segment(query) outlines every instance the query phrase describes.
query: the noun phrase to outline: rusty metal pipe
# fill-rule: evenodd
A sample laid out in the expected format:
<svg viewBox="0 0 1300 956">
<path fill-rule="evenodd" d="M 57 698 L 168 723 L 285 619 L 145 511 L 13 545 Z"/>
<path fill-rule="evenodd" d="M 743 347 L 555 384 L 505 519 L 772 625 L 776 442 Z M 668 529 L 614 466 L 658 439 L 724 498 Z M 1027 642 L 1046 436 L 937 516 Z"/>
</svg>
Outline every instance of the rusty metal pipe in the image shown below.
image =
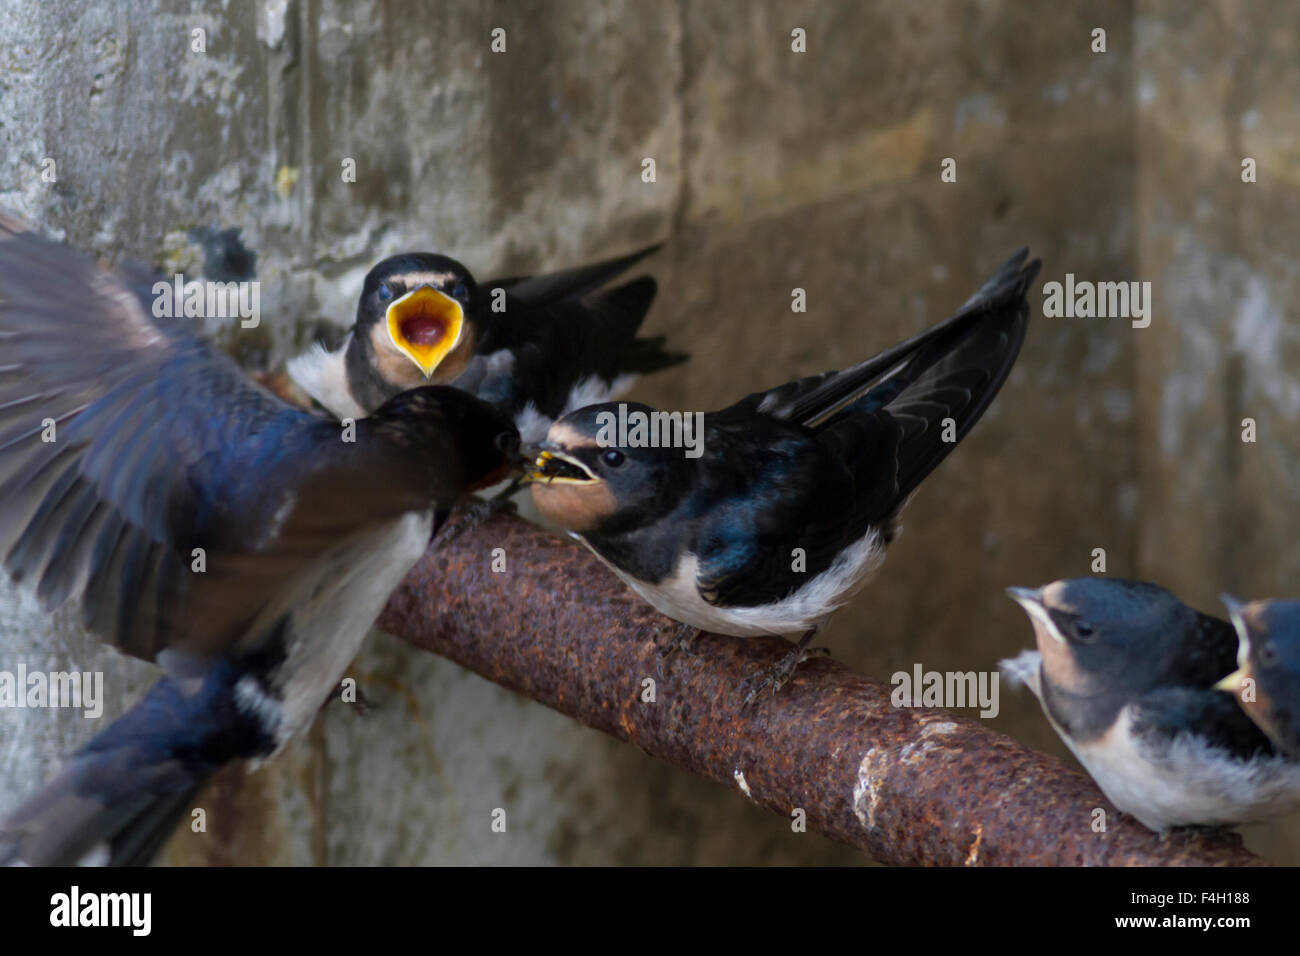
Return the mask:
<svg viewBox="0 0 1300 956">
<path fill-rule="evenodd" d="M 455 537 L 441 535 L 390 600 L 379 625 L 423 649 L 439 653 L 510 689 L 682 768 L 739 790 L 749 799 L 788 818 L 797 807 L 805 810 L 808 828 L 854 846 L 885 863 L 923 865 L 1248 865 L 1262 862 L 1243 848 L 1238 837 L 1225 832 L 1179 831 L 1163 839 L 1113 810 L 1088 777 L 977 723 L 938 709 L 894 708 L 889 688 L 825 658 L 806 662 L 781 692 L 743 707 L 740 682 L 790 649 L 783 640 L 702 636 L 693 649 L 671 656 L 661 678 L 657 671 L 657 648 L 677 634 L 677 626 L 633 595 L 585 549 L 508 514 L 473 528 L 454 517 Z M 1106 832 L 1092 831 L 1096 807 L 1107 809 Z"/>
</svg>

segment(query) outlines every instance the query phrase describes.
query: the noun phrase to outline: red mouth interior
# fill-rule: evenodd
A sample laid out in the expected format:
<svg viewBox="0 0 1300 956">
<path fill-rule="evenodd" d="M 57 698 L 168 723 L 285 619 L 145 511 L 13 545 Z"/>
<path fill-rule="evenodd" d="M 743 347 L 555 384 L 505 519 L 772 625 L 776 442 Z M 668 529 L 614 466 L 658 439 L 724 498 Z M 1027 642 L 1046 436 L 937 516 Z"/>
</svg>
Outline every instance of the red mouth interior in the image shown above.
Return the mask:
<svg viewBox="0 0 1300 956">
<path fill-rule="evenodd" d="M 411 344 L 423 346 L 432 346 L 438 344 L 448 332 L 448 323 L 444 317 L 430 314 L 420 314 L 404 320 L 400 324 L 400 332 L 404 339 Z"/>
</svg>

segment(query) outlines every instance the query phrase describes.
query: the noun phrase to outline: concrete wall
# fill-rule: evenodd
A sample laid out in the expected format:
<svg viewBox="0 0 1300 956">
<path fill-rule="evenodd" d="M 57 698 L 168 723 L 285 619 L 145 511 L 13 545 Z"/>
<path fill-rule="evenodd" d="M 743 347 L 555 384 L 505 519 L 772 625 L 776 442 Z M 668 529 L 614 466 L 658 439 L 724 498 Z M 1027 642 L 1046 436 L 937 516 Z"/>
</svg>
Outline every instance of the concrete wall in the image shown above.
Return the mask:
<svg viewBox="0 0 1300 956">
<path fill-rule="evenodd" d="M 211 237 L 234 226 L 263 286 L 261 329 L 212 329 L 250 367 L 269 368 L 350 319 L 361 276 L 378 257 L 407 248 L 436 248 L 461 258 L 482 276 L 562 266 L 668 239 L 651 266 L 663 283 L 648 325 L 694 351 L 694 362 L 643 384 L 636 397 L 676 408 L 710 408 L 791 376 L 847 364 L 945 315 L 1012 249 L 1026 243 L 1045 261 L 1044 278 L 1152 279 L 1157 313 L 1146 331 L 1116 320 L 1036 319 L 1015 372 L 983 423 L 917 495 L 882 575 L 826 635 L 837 656 L 880 676 L 912 668 L 983 669 L 1030 642 L 1029 628 L 1001 588 L 1088 573 L 1093 548 L 1106 548 L 1109 574 L 1154 576 L 1208 609 L 1223 586 L 1249 594 L 1294 593 L 1293 493 L 1285 480 L 1300 451 L 1286 436 L 1300 405 L 1287 375 L 1294 346 L 1283 318 L 1295 281 L 1287 234 L 1300 174 L 1292 149 L 1295 29 L 1278 28 L 1263 8 L 1143 2 L 1034 5 L 1020 3 L 666 2 L 444 3 L 281 0 L 213 5 L 135 0 L 75 15 L 69 2 L 0 4 L 0 200 L 83 250 L 197 273 L 234 248 Z M 168 859 L 290 863 L 842 863 L 860 858 L 746 803 L 380 634 L 354 667 L 363 690 L 381 706 L 364 717 L 335 704 L 275 767 L 225 774 L 205 797 L 210 832 L 176 837 Z M 0 592 L 0 666 L 103 668 L 115 713 L 153 679 L 151 669 L 98 649 L 60 617 L 51 622 L 6 586 Z M 0 712 L 0 806 L 5 806 L 97 727 L 57 711 Z M 1064 753 L 1031 701 L 1007 692 L 997 725 L 1044 749 Z M 1293 826 L 1264 831 L 1272 858 L 1300 862 Z M 1227 426 L 1250 408 L 1267 438 L 1241 449 Z M 1238 152 L 1260 160 L 1260 183 L 1240 184 Z M 507 834 L 488 829 L 494 807 L 508 809 Z M 790 313 L 792 288 L 807 289 L 808 312 Z M 40 182 L 43 158 L 57 159 L 58 183 Z M 507 53 L 489 51 L 492 28 L 506 29 Z M 957 159 L 957 182 L 940 182 L 943 158 Z M 190 52 L 192 29 L 206 29 L 207 53 Z M 806 30 L 807 53 L 790 51 L 794 27 Z M 341 181 L 342 159 L 356 159 L 357 182 Z M 1090 51 L 1096 27 L 1107 30 L 1107 53 Z M 656 159 L 657 182 L 641 181 L 643 158 Z"/>
<path fill-rule="evenodd" d="M 1154 285 L 1164 320 L 1134 338 L 1138 339 L 1141 480 L 1140 566 L 1148 576 L 1175 584 L 1186 598 L 1204 608 L 1221 608 L 1216 596 L 1225 591 L 1244 597 L 1297 596 L 1300 564 L 1295 534 L 1300 510 L 1297 464 L 1300 460 L 1300 270 L 1300 156 L 1294 147 L 1300 122 L 1295 94 L 1300 85 L 1300 9 L 1248 3 L 1200 4 L 1142 1 L 1136 20 L 1139 176 L 1136 207 L 1138 271 Z M 1300 862 L 1300 826 L 1294 821 L 1256 828 L 1252 842 L 1272 859 Z M 1244 158 L 1256 162 L 1257 182 L 1242 182 Z M 1245 418 L 1256 422 L 1257 442 L 1242 442 Z"/>
</svg>

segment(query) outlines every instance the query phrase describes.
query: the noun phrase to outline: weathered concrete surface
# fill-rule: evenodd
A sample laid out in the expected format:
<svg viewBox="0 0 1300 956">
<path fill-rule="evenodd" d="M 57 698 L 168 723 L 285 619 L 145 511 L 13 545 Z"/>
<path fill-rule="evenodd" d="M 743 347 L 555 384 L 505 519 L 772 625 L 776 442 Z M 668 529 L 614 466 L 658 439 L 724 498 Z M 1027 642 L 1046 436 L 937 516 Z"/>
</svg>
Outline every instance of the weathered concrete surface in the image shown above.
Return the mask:
<svg viewBox="0 0 1300 956">
<path fill-rule="evenodd" d="M 1205 6 L 1142 0 L 1137 18 L 1138 148 L 1142 159 L 1138 188 L 1138 272 L 1154 284 L 1158 313 L 1152 328 L 1132 333 L 1139 357 L 1142 513 L 1139 534 L 1141 567 L 1154 580 L 1176 582 L 1182 596 L 1211 612 L 1224 613 L 1217 596 L 1225 591 L 1244 597 L 1293 596 L 1300 592 L 1300 551 L 1295 546 L 1300 504 L 1297 464 L 1300 460 L 1300 239 L 1294 226 L 1300 213 L 1300 155 L 1296 154 L 1297 113 L 1294 93 L 1300 83 L 1300 9 L 1232 2 Z M 1300 861 L 1300 826 L 1291 822 L 1260 827 L 1251 842 L 1275 860 Z M 1242 160 L 1255 159 L 1257 182 L 1242 182 Z M 1243 442 L 1243 419 L 1255 420 L 1257 441 Z"/>
<path fill-rule="evenodd" d="M 350 319 L 361 275 L 379 257 L 406 248 L 441 247 L 484 275 L 559 266 L 670 238 L 652 265 L 663 285 L 649 324 L 696 352 L 696 361 L 642 385 L 636 397 L 678 408 L 709 408 L 791 375 L 845 364 L 947 313 L 1007 251 L 1027 242 L 1046 263 L 1042 278 L 1153 279 L 1158 318 L 1141 334 L 1110 320 L 1035 319 L 1019 365 L 986 419 L 918 493 L 882 575 L 826 635 L 837 656 L 882 678 L 919 662 L 934 670 L 983 669 L 1029 642 L 1029 629 L 1001 588 L 1089 572 L 1092 548 L 1106 548 L 1109 573 L 1155 576 L 1208 608 L 1218 587 L 1288 594 L 1294 568 L 1290 364 L 1291 246 L 1282 228 L 1294 220 L 1294 33 L 1257 9 L 1136 2 L 1054 5 L 938 3 L 452 3 L 267 0 L 218 6 L 134 0 L 95 9 L 9 0 L 0 6 L 0 201 L 85 250 L 197 273 L 206 261 L 190 230 L 239 228 L 263 286 L 261 329 L 211 328 L 250 367 L 269 367 Z M 229 776 L 208 796 L 209 834 L 177 838 L 169 859 L 289 862 L 848 862 L 858 858 L 701 783 L 437 660 L 380 637 L 355 665 L 363 689 L 381 706 L 364 717 L 338 704 L 272 768 Z M 51 622 L 0 590 L 0 661 L 103 668 L 118 711 L 151 680 L 151 669 L 99 650 L 61 619 Z M 0 712 L 0 807 L 96 729 L 60 712 Z M 1028 695 L 1003 694 L 997 726 L 1039 748 L 1064 753 Z M 1233 389 L 1271 437 L 1224 457 Z M 1260 160 L 1260 184 L 1240 185 L 1237 139 Z M 1242 352 L 1238 386 L 1225 385 L 1217 345 Z M 1300 860 L 1271 830 L 1265 855 L 1284 863 Z M 509 808 L 508 837 L 482 823 L 496 806 Z M 808 313 L 789 312 L 793 287 L 808 290 Z M 207 54 L 190 53 L 191 29 L 207 29 Z M 1092 28 L 1107 29 L 1108 53 L 1089 51 Z M 506 29 L 507 53 L 490 53 L 490 30 Z M 40 182 L 43 158 L 57 159 L 58 183 Z M 789 51 L 794 27 L 807 31 L 807 54 Z M 957 182 L 939 181 L 943 158 L 957 159 Z M 341 181 L 343 159 L 356 159 L 357 183 Z M 641 181 L 644 158 L 656 159 L 656 182 Z"/>
</svg>

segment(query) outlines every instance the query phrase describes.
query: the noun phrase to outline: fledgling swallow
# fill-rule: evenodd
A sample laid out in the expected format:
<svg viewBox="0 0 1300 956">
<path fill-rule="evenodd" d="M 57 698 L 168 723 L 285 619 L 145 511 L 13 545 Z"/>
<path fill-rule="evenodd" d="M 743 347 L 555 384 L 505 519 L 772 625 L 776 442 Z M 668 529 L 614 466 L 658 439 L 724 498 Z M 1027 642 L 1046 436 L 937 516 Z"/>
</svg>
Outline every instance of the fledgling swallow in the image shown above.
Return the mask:
<svg viewBox="0 0 1300 956">
<path fill-rule="evenodd" d="M 1054 582 L 1040 589 L 1010 588 L 1007 593 L 1025 609 L 1032 623 L 1038 649 L 1001 662 L 1002 672 L 1034 691 L 1049 722 L 1115 807 L 1157 832 L 1184 825 L 1227 825 L 1264 820 L 1300 807 L 1300 763 L 1280 753 L 1216 683 L 1232 668 L 1238 644 L 1231 624 L 1192 609 L 1157 585 L 1120 579 L 1086 578 Z"/>
<path fill-rule="evenodd" d="M 818 628 L 856 593 L 883 559 L 886 547 L 899 531 L 899 513 L 922 480 L 946 457 L 992 402 L 1018 355 L 1028 320 L 1026 291 L 1040 267 L 1021 250 L 1004 264 L 954 317 L 846 370 L 799 379 L 746 397 L 727 409 L 704 414 L 699 457 L 687 457 L 681 448 L 620 444 L 601 429 L 620 406 L 606 403 L 572 412 L 551 426 L 530 478 L 533 498 L 541 514 L 583 542 L 637 593 L 663 613 L 689 627 L 736 636 L 802 634 L 797 646 L 780 664 L 751 683 L 748 701 L 767 685 L 776 690 L 792 674 Z M 656 410 L 628 403 L 626 409 L 649 417 Z"/>
<path fill-rule="evenodd" d="M 340 680 L 390 593 L 422 553 L 440 520 L 463 491 L 496 478 L 517 454 L 517 433 L 506 415 L 462 391 L 437 385 L 403 392 L 347 431 L 337 421 L 290 406 L 252 383 L 230 359 L 201 340 L 184 320 L 151 317 L 151 279 L 108 270 L 0 214 L 0 559 L 13 580 L 30 584 L 46 609 L 77 599 L 85 627 L 121 651 L 158 664 L 165 674 L 140 701 L 78 752 L 50 782 L 0 819 L 0 862 L 46 865 L 92 860 L 116 864 L 148 862 L 204 780 L 229 761 L 268 759 L 310 722 Z"/>
<path fill-rule="evenodd" d="M 1270 739 L 1276 746 L 1291 756 L 1300 759 L 1300 600 L 1268 600 L 1242 602 L 1225 595 L 1223 599 L 1228 608 L 1238 638 L 1237 669 L 1216 686 L 1233 694 L 1247 715 Z"/>
<path fill-rule="evenodd" d="M 605 290 L 605 285 L 659 247 L 653 246 L 622 257 L 552 274 L 476 282 L 466 267 L 450 257 L 429 253 L 406 253 L 383 260 L 366 275 L 353 326 L 340 348 L 332 353 L 319 345 L 288 363 L 289 374 L 307 393 L 340 418 L 361 418 L 402 390 L 433 383 L 454 385 L 500 407 L 512 416 L 525 441 L 540 441 L 552 421 L 569 410 L 622 395 L 640 375 L 685 361 L 686 355 L 664 350 L 664 337 L 638 338 L 637 333 L 654 297 L 657 283 L 646 275 Z"/>
</svg>

